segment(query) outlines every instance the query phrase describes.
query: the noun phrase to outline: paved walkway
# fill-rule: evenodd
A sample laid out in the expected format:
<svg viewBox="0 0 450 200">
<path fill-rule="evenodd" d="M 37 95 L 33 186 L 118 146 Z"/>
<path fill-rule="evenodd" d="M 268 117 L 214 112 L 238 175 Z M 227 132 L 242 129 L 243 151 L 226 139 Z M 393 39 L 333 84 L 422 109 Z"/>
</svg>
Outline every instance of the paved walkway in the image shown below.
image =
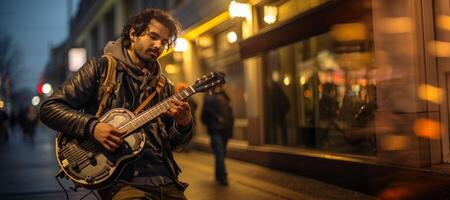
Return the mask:
<svg viewBox="0 0 450 200">
<path fill-rule="evenodd" d="M 229 176 L 229 186 L 222 186 L 214 181 L 213 158 L 211 154 L 196 151 L 186 154 L 176 154 L 176 159 L 180 165 L 183 171 L 180 180 L 188 182 L 192 185 L 187 189 L 186 194 L 189 199 L 221 199 L 225 200 L 252 199 L 334 199 L 376 199 L 370 196 L 311 179 L 275 170 L 249 163 L 230 159 L 226 159 Z"/>
<path fill-rule="evenodd" d="M 229 159 L 227 161 L 230 182 L 230 186 L 222 186 L 214 181 L 213 168 L 213 158 L 211 154 L 194 151 L 190 153 L 177 153 L 175 156 L 183 171 L 180 179 L 191 184 L 185 192 L 188 199 L 200 200 L 219 199 L 227 200 L 254 199 L 262 200 L 267 199 L 273 200 L 284 199 L 371 199 L 371 197 L 321 182 L 247 163 Z M 0 145 L 0 199 L 7 200 L 40 199 L 46 200 L 65 199 L 64 192 L 55 180 L 54 175 L 57 170 L 57 165 L 55 159 L 53 138 L 54 132 L 45 127 L 40 126 L 33 143 L 29 138 L 24 140 L 19 130 L 14 132 L 7 143 Z M 70 199 L 79 199 L 89 192 L 84 190 L 75 192 L 69 190 Z M 65 188 L 72 186 L 71 182 L 63 180 Z M 89 200 L 96 199 L 92 194 L 83 199 Z"/>
</svg>

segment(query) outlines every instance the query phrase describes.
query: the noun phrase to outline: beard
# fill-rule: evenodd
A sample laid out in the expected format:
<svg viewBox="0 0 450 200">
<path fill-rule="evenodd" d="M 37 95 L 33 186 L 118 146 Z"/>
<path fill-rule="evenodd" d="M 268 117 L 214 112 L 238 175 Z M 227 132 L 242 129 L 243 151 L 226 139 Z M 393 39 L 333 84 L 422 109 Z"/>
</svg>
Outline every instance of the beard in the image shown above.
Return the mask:
<svg viewBox="0 0 450 200">
<path fill-rule="evenodd" d="M 148 54 L 144 54 L 142 55 L 139 51 L 135 51 L 135 53 L 137 57 L 141 62 L 145 63 L 149 63 L 154 61 L 157 59 L 154 59 L 152 55 Z"/>
<path fill-rule="evenodd" d="M 160 55 L 160 51 L 157 49 L 153 48 L 147 49 L 143 48 L 140 46 L 136 46 L 133 50 L 135 54 L 140 61 L 144 63 L 148 63 L 155 62 L 159 56 Z"/>
</svg>

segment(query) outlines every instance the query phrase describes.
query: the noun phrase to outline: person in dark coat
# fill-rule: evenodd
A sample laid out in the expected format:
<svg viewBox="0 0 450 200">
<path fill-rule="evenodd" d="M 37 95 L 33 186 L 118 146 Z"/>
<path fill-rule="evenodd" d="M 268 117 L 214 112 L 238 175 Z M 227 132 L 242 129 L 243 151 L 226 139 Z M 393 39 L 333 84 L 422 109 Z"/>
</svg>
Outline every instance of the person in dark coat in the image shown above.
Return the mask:
<svg viewBox="0 0 450 200">
<path fill-rule="evenodd" d="M 320 123 L 321 130 L 318 135 L 319 141 L 323 145 L 325 144 L 325 140 L 328 138 L 330 130 L 341 130 L 337 122 L 337 118 L 339 113 L 339 103 L 337 99 L 337 85 L 333 83 L 323 83 L 322 95 L 319 101 L 319 105 Z"/>
<path fill-rule="evenodd" d="M 218 182 L 223 185 L 228 185 L 227 174 L 225 164 L 225 159 L 227 151 L 227 145 L 229 138 L 231 138 L 233 134 L 234 118 L 232 108 L 230 105 L 230 99 L 223 87 L 224 86 L 219 86 L 213 91 L 205 95 L 204 100 L 203 109 L 201 115 L 201 119 L 203 123 L 207 126 L 208 131 L 211 141 L 211 146 L 215 156 L 215 177 Z"/>
<path fill-rule="evenodd" d="M 283 145 L 287 145 L 288 143 L 287 117 L 289 111 L 291 106 L 288 97 L 284 92 L 281 84 L 277 82 L 273 82 L 271 89 L 271 97 L 274 103 L 271 106 L 271 111 L 273 122 L 271 134 L 272 132 L 273 142 Z M 279 133 L 281 137 L 276 137 Z M 277 139 L 280 138 L 281 140 Z"/>
<path fill-rule="evenodd" d="M 36 128 L 38 121 L 38 116 L 36 111 L 34 107 L 30 105 L 26 106 L 28 107 L 23 108 L 19 115 L 21 129 L 24 137 L 24 139 L 29 139 L 33 144 L 36 130 Z"/>
</svg>

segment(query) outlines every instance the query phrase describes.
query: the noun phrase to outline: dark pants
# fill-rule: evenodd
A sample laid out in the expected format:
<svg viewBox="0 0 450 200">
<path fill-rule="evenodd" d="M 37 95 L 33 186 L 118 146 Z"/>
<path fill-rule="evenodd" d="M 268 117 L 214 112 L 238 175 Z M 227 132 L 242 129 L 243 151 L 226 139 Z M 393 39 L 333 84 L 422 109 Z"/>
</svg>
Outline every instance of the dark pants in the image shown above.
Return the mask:
<svg viewBox="0 0 450 200">
<path fill-rule="evenodd" d="M 218 131 L 211 131 L 210 134 L 211 142 L 211 146 L 215 156 L 215 168 L 216 180 L 223 181 L 227 180 L 227 174 L 225 164 L 225 159 L 227 152 L 226 147 L 227 149 L 227 144 L 229 137 L 227 134 L 222 133 Z"/>
<path fill-rule="evenodd" d="M 104 190 L 98 192 L 100 196 L 103 200 L 185 200 L 187 199 L 184 194 L 184 191 L 180 190 L 177 185 L 172 183 L 167 185 L 155 187 L 137 187 L 128 185 L 120 184 L 116 185 L 111 188 Z"/>
</svg>

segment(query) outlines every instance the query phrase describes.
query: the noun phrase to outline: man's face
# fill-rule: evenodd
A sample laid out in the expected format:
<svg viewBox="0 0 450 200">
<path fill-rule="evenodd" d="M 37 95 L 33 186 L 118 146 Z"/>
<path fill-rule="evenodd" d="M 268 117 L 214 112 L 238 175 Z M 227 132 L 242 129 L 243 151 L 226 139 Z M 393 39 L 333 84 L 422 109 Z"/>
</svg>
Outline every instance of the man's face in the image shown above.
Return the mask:
<svg viewBox="0 0 450 200">
<path fill-rule="evenodd" d="M 156 20 L 152 19 L 146 31 L 143 32 L 141 36 L 136 36 L 130 33 L 130 38 L 132 42 L 132 47 L 135 53 L 142 59 L 147 62 L 155 61 L 159 57 L 163 51 L 167 47 L 169 40 L 169 30 L 162 24 Z"/>
</svg>

